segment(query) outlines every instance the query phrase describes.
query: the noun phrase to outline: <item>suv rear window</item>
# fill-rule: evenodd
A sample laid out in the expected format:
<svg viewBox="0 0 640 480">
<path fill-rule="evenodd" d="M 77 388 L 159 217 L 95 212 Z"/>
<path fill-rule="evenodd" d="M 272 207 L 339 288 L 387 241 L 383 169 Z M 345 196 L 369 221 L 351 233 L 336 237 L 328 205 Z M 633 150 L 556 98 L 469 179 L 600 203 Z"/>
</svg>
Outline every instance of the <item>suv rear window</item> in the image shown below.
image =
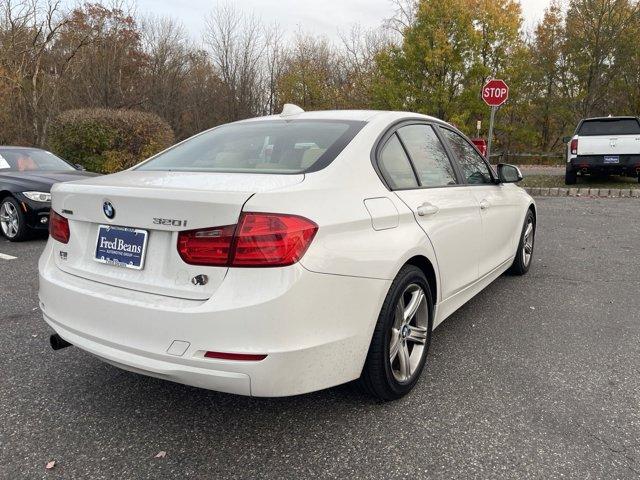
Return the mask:
<svg viewBox="0 0 640 480">
<path fill-rule="evenodd" d="M 582 123 L 577 133 L 579 136 L 618 135 L 627 135 L 640 134 L 640 124 L 637 119 L 627 118 L 629 119 L 609 119 L 587 120 Z"/>
<path fill-rule="evenodd" d="M 221 126 L 195 136 L 138 166 L 136 170 L 261 173 L 293 174 L 317 171 L 329 165 L 362 128 L 366 122 L 330 120 L 272 120 L 262 121 L 240 122 Z"/>
</svg>

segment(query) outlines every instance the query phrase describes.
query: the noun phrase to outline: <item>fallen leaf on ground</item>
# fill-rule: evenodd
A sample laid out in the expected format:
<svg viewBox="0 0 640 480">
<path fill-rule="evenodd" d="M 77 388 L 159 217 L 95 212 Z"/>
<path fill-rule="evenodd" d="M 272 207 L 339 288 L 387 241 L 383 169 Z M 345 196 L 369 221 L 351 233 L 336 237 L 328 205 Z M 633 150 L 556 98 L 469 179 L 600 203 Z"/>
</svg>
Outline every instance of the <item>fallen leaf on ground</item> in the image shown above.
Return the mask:
<svg viewBox="0 0 640 480">
<path fill-rule="evenodd" d="M 54 468 L 56 464 L 56 462 L 57 461 L 53 460 L 47 463 L 45 467 L 48 470 L 50 470 Z"/>
<path fill-rule="evenodd" d="M 155 458 L 162 458 L 166 457 L 166 451 L 162 451 L 158 452 L 155 456 Z"/>
</svg>

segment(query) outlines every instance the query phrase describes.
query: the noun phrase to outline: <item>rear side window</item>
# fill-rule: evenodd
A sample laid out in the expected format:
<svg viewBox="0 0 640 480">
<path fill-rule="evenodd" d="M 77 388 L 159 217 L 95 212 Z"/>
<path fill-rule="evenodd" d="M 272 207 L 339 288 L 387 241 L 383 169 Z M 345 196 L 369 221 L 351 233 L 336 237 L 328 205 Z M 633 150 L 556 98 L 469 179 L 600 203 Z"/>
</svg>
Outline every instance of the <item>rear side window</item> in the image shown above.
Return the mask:
<svg viewBox="0 0 640 480">
<path fill-rule="evenodd" d="M 579 136 L 618 135 L 629 135 L 640 134 L 640 124 L 637 119 L 629 118 L 627 119 L 609 119 L 587 120 L 582 123 L 577 133 Z"/>
<path fill-rule="evenodd" d="M 137 167 L 137 170 L 175 171 L 295 174 L 320 170 L 330 164 L 363 127 L 365 123 L 355 121 L 311 120 L 272 120 L 244 122 L 225 125 L 195 136 L 157 156 L 151 160 Z"/>
<path fill-rule="evenodd" d="M 404 126 L 397 131 L 412 160 L 421 185 L 427 187 L 436 187 L 457 184 L 453 167 L 442 144 L 431 126 L 420 124 Z"/>
<path fill-rule="evenodd" d="M 409 161 L 401 144 L 396 134 L 393 134 L 386 143 L 381 152 L 379 158 L 379 167 L 390 188 L 397 189 L 416 188 L 418 184 Z"/>
</svg>

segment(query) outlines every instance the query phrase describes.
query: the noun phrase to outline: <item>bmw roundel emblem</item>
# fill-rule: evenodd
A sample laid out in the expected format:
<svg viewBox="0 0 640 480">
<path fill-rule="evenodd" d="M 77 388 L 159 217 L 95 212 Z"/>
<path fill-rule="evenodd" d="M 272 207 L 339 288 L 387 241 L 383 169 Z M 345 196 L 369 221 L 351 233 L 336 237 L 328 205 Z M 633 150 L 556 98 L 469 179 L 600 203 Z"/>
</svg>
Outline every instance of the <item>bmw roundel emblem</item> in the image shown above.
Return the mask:
<svg viewBox="0 0 640 480">
<path fill-rule="evenodd" d="M 115 209 L 111 203 L 112 202 L 106 201 L 103 204 L 103 211 L 106 217 L 112 220 L 115 216 Z"/>
</svg>

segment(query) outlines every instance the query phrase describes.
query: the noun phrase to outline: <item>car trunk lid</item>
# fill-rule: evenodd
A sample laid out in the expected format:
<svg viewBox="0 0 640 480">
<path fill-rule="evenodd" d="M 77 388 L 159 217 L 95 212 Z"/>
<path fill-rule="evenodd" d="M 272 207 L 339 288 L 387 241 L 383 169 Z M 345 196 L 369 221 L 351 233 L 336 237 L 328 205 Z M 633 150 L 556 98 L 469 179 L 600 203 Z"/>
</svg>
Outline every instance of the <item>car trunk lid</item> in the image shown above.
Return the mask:
<svg viewBox="0 0 640 480">
<path fill-rule="evenodd" d="M 304 175 L 281 175 L 217 173 L 129 171 L 69 184 L 59 184 L 54 187 L 52 202 L 54 210 L 69 219 L 71 238 L 68 244 L 55 243 L 55 260 L 58 267 L 68 273 L 102 283 L 139 291 L 174 297 L 204 300 L 211 297 L 226 275 L 227 267 L 212 267 L 188 265 L 180 257 L 177 250 L 178 231 L 237 224 L 244 203 L 255 193 L 291 186 L 304 180 Z M 147 231 L 146 248 L 142 269 L 132 269 L 96 261 L 96 246 L 100 225 L 137 229 Z M 102 208 L 109 201 L 116 213 L 110 220 Z"/>
</svg>

